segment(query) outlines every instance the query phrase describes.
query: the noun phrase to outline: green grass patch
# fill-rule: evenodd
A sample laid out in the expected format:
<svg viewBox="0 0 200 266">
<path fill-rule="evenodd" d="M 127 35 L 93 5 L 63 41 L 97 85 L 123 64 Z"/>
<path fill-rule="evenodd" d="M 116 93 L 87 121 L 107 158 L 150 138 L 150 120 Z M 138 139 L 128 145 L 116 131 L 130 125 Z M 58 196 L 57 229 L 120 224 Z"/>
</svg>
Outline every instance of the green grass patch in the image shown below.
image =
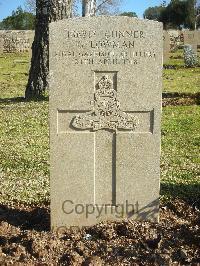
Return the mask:
<svg viewBox="0 0 200 266">
<path fill-rule="evenodd" d="M 16 97 L 20 97 L 24 96 L 25 86 L 28 78 L 29 60 L 28 54 L 20 55 L 10 55 L 0 55 L 0 95 L 1 99 L 0 108 L 1 119 L 0 136 L 0 160 L 1 164 L 0 169 L 0 179 L 1 185 L 0 196 L 0 203 L 9 204 L 20 203 L 33 204 L 39 204 L 49 201 L 49 138 L 48 115 L 48 101 L 26 102 L 21 99 L 16 100 Z M 186 198 L 195 201 L 200 197 L 199 157 L 200 151 L 200 136 L 199 132 L 200 126 L 200 106 L 185 106 L 183 107 L 167 107 L 163 109 L 162 124 L 162 146 L 161 169 L 161 197 L 164 201 L 174 197 Z M 180 92 L 184 92 L 184 82 L 179 76 L 183 74 L 190 85 L 190 92 L 196 92 L 198 79 L 199 68 L 193 69 L 165 70 L 163 74 L 169 76 L 168 84 L 174 84 L 174 91 Z M 196 90 L 192 87 L 191 83 L 196 85 Z"/>
<path fill-rule="evenodd" d="M 177 68 L 175 69 L 165 69 L 163 72 L 163 91 L 168 92 L 174 92 L 193 93 L 200 92 L 200 67 L 192 68 L 185 68 L 184 64 L 183 53 L 183 49 L 179 49 L 175 52 L 170 54 L 170 58 L 168 62 L 167 61 L 166 66 L 174 66 Z M 199 57 L 199 64 L 200 62 L 200 52 L 198 53 Z"/>
<path fill-rule="evenodd" d="M 167 107 L 163 109 L 162 124 L 162 146 L 161 169 L 162 182 L 161 191 L 163 197 L 173 197 L 190 198 L 194 201 L 200 197 L 200 156 L 199 158 L 200 150 L 200 106 L 194 106 L 187 106 Z"/>
<path fill-rule="evenodd" d="M 24 96 L 25 88 L 27 82 L 30 56 L 27 54 L 6 54 L 0 55 L 0 96 L 1 100 L 0 109 L 1 118 L 0 139 L 0 145 L 1 149 L 0 158 L 0 183 L 1 181 L 0 200 L 1 203 L 7 202 L 12 203 L 16 202 L 31 203 L 41 203 L 49 200 L 49 140 L 48 117 L 48 101 L 26 102 L 19 98 Z"/>
<path fill-rule="evenodd" d="M 173 69 L 168 69 L 164 70 L 163 77 L 163 91 L 170 92 L 176 92 L 193 93 L 200 92 L 200 67 L 196 68 L 179 68 L 175 70 Z"/>
<path fill-rule="evenodd" d="M 23 53 L 25 54 L 0 54 L 0 98 L 3 98 L 20 97 L 24 96 L 25 88 L 27 82 L 30 58 L 28 53 Z"/>
<path fill-rule="evenodd" d="M 0 152 L 1 170 L 0 180 L 1 184 L 1 197 L 0 202 L 20 202 L 33 203 L 43 202 L 49 199 L 49 144 L 48 121 L 48 102 L 20 102 L 1 106 L 1 119 L 2 117 L 0 133 L 1 153 Z"/>
</svg>

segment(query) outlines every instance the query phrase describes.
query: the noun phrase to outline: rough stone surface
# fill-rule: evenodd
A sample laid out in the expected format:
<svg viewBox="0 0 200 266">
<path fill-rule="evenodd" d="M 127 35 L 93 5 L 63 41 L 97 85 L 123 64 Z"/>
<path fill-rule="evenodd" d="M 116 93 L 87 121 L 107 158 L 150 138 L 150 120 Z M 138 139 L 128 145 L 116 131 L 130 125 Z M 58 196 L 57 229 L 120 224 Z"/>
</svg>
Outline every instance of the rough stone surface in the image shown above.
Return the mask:
<svg viewBox="0 0 200 266">
<path fill-rule="evenodd" d="M 161 94 L 162 59 L 163 53 L 163 35 L 162 24 L 157 22 L 125 17 L 92 17 L 64 20 L 50 24 L 50 136 L 51 158 L 51 228 L 62 226 L 87 226 L 103 220 L 112 220 L 128 218 L 157 221 L 159 212 L 160 140 Z"/>
<path fill-rule="evenodd" d="M 197 45 L 199 49 L 200 47 L 200 30 L 198 30 L 196 31 L 197 41 Z"/>
<path fill-rule="evenodd" d="M 0 30 L 0 53 L 6 53 L 25 52 L 30 52 L 31 50 L 32 44 L 34 37 L 34 31 L 30 30 Z"/>
<path fill-rule="evenodd" d="M 170 54 L 170 36 L 168 32 L 167 31 L 163 31 L 163 62 L 165 63 L 169 60 Z"/>
<path fill-rule="evenodd" d="M 0 53 L 3 53 L 3 49 L 4 41 L 2 34 L 0 32 Z"/>
<path fill-rule="evenodd" d="M 184 45 L 188 45 L 187 44 L 191 45 L 194 52 L 195 53 L 197 53 L 197 41 L 198 43 L 197 38 L 198 40 L 196 31 L 191 31 L 185 30 L 187 31 L 183 31 L 184 41 Z"/>
<path fill-rule="evenodd" d="M 176 49 L 181 45 L 183 45 L 183 36 L 182 31 L 176 30 L 169 30 L 167 31 L 170 36 L 170 50 L 172 51 Z"/>
</svg>

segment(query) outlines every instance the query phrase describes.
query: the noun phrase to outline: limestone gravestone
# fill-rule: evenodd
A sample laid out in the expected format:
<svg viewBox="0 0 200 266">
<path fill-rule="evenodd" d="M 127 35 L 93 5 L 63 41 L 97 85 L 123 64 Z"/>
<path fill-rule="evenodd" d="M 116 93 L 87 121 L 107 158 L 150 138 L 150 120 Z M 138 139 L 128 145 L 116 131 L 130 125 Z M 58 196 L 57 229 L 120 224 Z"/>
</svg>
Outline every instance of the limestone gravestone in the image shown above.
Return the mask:
<svg viewBox="0 0 200 266">
<path fill-rule="evenodd" d="M 196 31 L 197 41 L 197 45 L 199 49 L 200 47 L 200 30 L 198 30 Z"/>
<path fill-rule="evenodd" d="M 4 38 L 3 33 L 2 35 L 0 31 L 0 54 L 3 53 L 4 49 Z"/>
<path fill-rule="evenodd" d="M 197 35 L 195 31 L 191 31 L 185 30 L 187 31 L 183 31 L 184 41 L 184 45 L 188 45 L 187 44 L 191 45 L 194 52 L 195 53 L 197 53 Z"/>
<path fill-rule="evenodd" d="M 34 37 L 34 31 L 30 30 L 0 30 L 0 52 L 5 53 L 11 53 L 30 52 L 31 50 L 32 45 Z"/>
<path fill-rule="evenodd" d="M 142 219 L 154 221 L 158 220 L 159 207 L 160 143 L 161 87 L 163 44 L 162 37 L 163 33 L 162 24 L 157 22 L 125 17 L 94 17 L 72 19 L 55 22 L 50 25 L 50 126 L 51 168 L 51 227 L 68 226 L 88 226 L 103 220 L 111 220 L 125 218 Z"/>
<path fill-rule="evenodd" d="M 167 31 L 163 31 L 163 62 L 165 63 L 169 60 L 170 54 L 170 36 L 168 32 Z"/>
<path fill-rule="evenodd" d="M 182 32 L 178 30 L 169 30 L 167 31 L 170 37 L 170 51 L 172 51 L 176 50 L 179 46 L 183 44 Z"/>
</svg>

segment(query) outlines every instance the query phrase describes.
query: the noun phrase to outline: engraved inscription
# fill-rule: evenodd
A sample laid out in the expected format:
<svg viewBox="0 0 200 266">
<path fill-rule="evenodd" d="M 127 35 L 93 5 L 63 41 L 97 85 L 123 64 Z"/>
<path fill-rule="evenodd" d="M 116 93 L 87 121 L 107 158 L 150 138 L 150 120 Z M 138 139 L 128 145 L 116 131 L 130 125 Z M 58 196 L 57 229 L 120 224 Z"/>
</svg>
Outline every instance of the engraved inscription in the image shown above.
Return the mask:
<svg viewBox="0 0 200 266">
<path fill-rule="evenodd" d="M 94 105 L 93 110 L 84 114 L 78 115 L 73 118 L 72 123 L 72 127 L 79 129 L 91 129 L 95 131 L 102 129 L 108 129 L 115 130 L 119 129 L 130 130 L 135 130 L 135 129 L 139 122 L 136 116 L 123 112 L 120 108 L 120 104 L 117 98 L 117 92 L 113 87 L 113 83 L 111 79 L 110 79 L 108 75 L 104 75 L 101 79 L 96 86 L 96 91 L 94 95 Z"/>
<path fill-rule="evenodd" d="M 129 37 L 136 38 L 144 38 L 144 32 L 142 31 L 136 30 L 132 31 L 134 30 L 127 31 L 129 30 L 122 31 L 118 30 L 120 31 L 111 30 L 113 31 L 105 31 L 103 35 L 107 38 L 119 38 L 117 39 L 124 38 L 131 38 Z M 97 34 L 97 32 L 95 31 L 90 31 L 82 30 L 78 31 L 74 30 L 70 31 L 66 30 L 67 34 L 67 38 L 71 39 L 75 39 L 79 38 L 82 39 L 95 37 Z"/>
<path fill-rule="evenodd" d="M 63 59 L 67 59 L 68 64 L 79 65 L 138 65 L 142 60 L 149 61 L 155 61 L 157 56 L 156 51 L 150 47 L 146 49 L 140 49 L 141 44 L 146 40 L 147 33 L 136 29 L 134 30 L 108 30 L 104 31 L 72 30 L 65 29 L 66 38 L 68 39 L 68 43 L 65 49 L 60 49 L 54 52 L 54 57 L 58 60 Z M 67 47 L 70 42 L 73 43 L 72 50 Z"/>
<path fill-rule="evenodd" d="M 91 44 L 91 48 L 98 48 L 96 49 L 105 48 L 131 48 L 133 47 L 134 49 L 134 41 L 130 41 L 126 42 L 127 41 L 118 42 L 111 40 L 104 40 L 96 42 L 91 41 L 90 44 Z"/>
</svg>

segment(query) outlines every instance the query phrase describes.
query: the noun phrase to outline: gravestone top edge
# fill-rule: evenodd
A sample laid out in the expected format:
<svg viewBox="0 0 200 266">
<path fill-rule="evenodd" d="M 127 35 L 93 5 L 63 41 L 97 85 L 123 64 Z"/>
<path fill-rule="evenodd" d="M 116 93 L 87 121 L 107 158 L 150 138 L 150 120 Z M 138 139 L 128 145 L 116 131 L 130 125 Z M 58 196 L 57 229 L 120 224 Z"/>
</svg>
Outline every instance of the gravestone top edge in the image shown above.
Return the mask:
<svg viewBox="0 0 200 266">
<path fill-rule="evenodd" d="M 152 20 L 136 18 L 137 17 L 119 16 L 96 16 L 94 17 L 79 17 L 64 19 L 57 21 L 51 22 L 49 25 L 50 27 L 54 25 L 54 24 L 56 25 L 61 24 L 65 24 L 66 22 L 66 21 L 70 23 L 70 22 L 77 21 L 87 21 L 89 22 L 99 20 L 106 20 L 106 19 L 114 21 L 117 20 L 117 21 L 124 20 L 128 20 L 134 22 L 148 23 L 150 26 L 150 24 L 155 25 L 159 25 L 163 30 L 163 23 L 161 22 L 156 21 Z"/>
</svg>

